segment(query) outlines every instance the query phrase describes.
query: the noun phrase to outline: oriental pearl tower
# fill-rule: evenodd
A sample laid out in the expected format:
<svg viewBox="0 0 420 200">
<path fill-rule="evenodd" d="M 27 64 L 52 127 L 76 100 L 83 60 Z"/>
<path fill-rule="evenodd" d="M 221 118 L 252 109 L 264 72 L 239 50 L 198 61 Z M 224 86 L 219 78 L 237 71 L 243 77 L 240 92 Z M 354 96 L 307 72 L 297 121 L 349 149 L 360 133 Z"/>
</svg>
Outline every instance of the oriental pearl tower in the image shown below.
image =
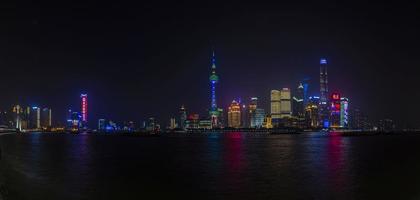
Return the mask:
<svg viewBox="0 0 420 200">
<path fill-rule="evenodd" d="M 212 59 L 211 74 L 209 78 L 210 82 L 211 94 L 211 106 L 209 110 L 209 116 L 210 114 L 212 128 L 218 127 L 219 125 L 218 119 L 219 115 L 219 112 L 217 107 L 216 98 L 216 85 L 218 82 L 219 78 L 216 74 L 216 63 L 215 54 L 213 50 Z"/>
</svg>

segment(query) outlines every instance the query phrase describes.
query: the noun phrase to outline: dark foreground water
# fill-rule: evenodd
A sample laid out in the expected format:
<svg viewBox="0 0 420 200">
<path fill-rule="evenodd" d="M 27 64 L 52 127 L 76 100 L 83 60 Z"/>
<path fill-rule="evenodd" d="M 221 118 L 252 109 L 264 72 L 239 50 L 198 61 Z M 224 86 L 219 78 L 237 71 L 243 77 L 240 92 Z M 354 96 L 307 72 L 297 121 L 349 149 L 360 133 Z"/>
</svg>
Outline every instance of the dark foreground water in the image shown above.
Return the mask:
<svg viewBox="0 0 420 200">
<path fill-rule="evenodd" d="M 252 136 L 247 134 L 233 133 L 220 135 L 181 137 L 160 137 L 152 138 L 102 135 L 35 134 L 0 136 L 0 145 L 2 152 L 0 163 L 0 178 L 1 190 L 5 199 L 159 199 L 173 199 L 177 198 L 192 199 L 420 199 L 420 135 L 364 136 L 343 137 L 339 135 L 327 136 L 320 133 L 293 135 Z"/>
</svg>

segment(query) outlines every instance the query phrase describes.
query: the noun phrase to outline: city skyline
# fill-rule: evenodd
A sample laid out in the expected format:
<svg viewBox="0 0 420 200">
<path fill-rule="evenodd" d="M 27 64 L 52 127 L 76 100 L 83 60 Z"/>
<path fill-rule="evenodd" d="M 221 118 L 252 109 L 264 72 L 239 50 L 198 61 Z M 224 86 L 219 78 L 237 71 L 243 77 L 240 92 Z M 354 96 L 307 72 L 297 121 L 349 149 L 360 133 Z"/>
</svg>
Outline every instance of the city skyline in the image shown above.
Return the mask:
<svg viewBox="0 0 420 200">
<path fill-rule="evenodd" d="M 420 107 L 414 103 L 420 96 L 416 82 L 418 78 L 420 35 L 420 6 L 414 2 L 326 1 L 276 1 L 268 2 L 246 1 L 85 1 L 81 2 L 44 0 L 25 2 L 0 2 L 0 199 L 44 200 L 53 199 L 242 199 L 420 199 L 420 162 L 417 157 L 420 153 Z"/>
<path fill-rule="evenodd" d="M 420 32 L 414 27 L 416 15 L 412 8 L 405 5 L 395 6 L 391 4 L 364 5 L 340 3 L 334 4 L 311 3 L 307 4 L 283 3 L 262 5 L 225 3 L 223 8 L 213 4 L 175 4 L 160 10 L 158 5 L 152 3 L 127 6 L 117 9 L 105 4 L 103 10 L 95 10 L 96 4 L 87 4 L 73 9 L 55 4 L 47 5 L 30 5 L 26 8 L 5 5 L 7 19 L 1 29 L 0 63 L 5 74 L 11 74 L 3 78 L 0 88 L 6 95 L 0 98 L 1 110 L 17 103 L 30 105 L 51 107 L 58 118 L 64 118 L 67 108 L 78 108 L 78 94 L 89 93 L 91 116 L 93 121 L 104 117 L 119 120 L 144 119 L 152 115 L 161 116 L 159 121 L 165 121 L 183 104 L 190 110 L 205 114 L 208 107 L 202 104 L 208 100 L 208 64 L 213 46 L 218 56 L 218 73 L 223 81 L 218 84 L 219 107 L 226 109 L 233 98 L 258 97 L 263 107 L 268 110 L 269 93 L 270 89 L 293 88 L 299 80 L 309 78 L 309 91 L 316 91 L 319 58 L 328 58 L 330 90 L 340 92 L 350 99 L 353 106 L 359 107 L 375 121 L 386 117 L 413 126 L 419 124 L 416 114 L 420 108 L 403 103 L 402 98 L 388 98 L 392 90 L 402 97 L 418 98 L 415 85 L 415 66 L 420 64 L 415 58 L 416 36 Z M 400 14 L 391 17 L 387 14 L 391 10 Z M 143 15 L 154 16 L 146 20 L 142 19 Z M 185 96 L 186 91 L 195 95 Z"/>
<path fill-rule="evenodd" d="M 272 122 L 274 127 L 290 127 L 327 128 L 331 127 L 336 128 L 353 128 L 349 125 L 349 110 L 356 111 L 365 118 L 366 113 L 357 108 L 349 108 L 349 101 L 347 97 L 340 97 L 340 93 L 334 92 L 329 92 L 328 88 L 327 67 L 328 62 L 326 58 L 320 58 L 319 96 L 308 93 L 307 88 L 309 85 L 306 79 L 300 80 L 296 89 L 288 88 L 277 89 L 271 90 L 269 116 L 265 114 L 265 108 L 261 106 L 257 106 L 258 97 L 246 97 L 247 101 L 241 101 L 241 97 L 234 99 L 226 109 L 217 107 L 216 86 L 220 79 L 216 74 L 216 59 L 214 49 L 211 56 L 210 85 L 210 104 L 208 110 L 208 115 L 191 111 L 191 115 L 195 116 L 193 121 L 186 118 L 188 110 L 183 104 L 180 111 L 183 117 L 177 119 L 170 117 L 170 129 L 178 128 L 178 124 L 182 127 L 190 129 L 191 128 L 207 127 L 204 129 L 229 127 L 232 128 L 268 128 L 262 124 L 268 117 Z M 71 130 L 96 129 L 102 130 L 109 129 L 116 130 L 118 123 L 123 123 L 127 129 L 126 123 L 130 123 L 129 127 L 134 128 L 136 120 L 140 127 L 147 128 L 146 123 L 153 118 L 153 124 L 158 124 L 160 120 L 156 120 L 156 115 L 152 115 L 140 120 L 125 119 L 116 123 L 112 117 L 107 119 L 112 126 L 106 125 L 103 116 L 98 119 L 98 127 L 88 126 L 95 123 L 93 122 L 88 123 L 88 94 L 84 93 L 80 95 L 80 110 L 68 110 L 65 124 L 59 120 L 55 123 L 56 127 L 62 127 L 63 125 Z M 17 114 L 15 122 L 16 129 L 22 130 L 20 123 L 19 109 L 20 105 L 13 106 L 13 111 Z M 374 122 L 366 118 L 362 123 L 368 123 L 367 127 L 376 127 L 381 121 Z M 312 112 L 307 109 L 312 109 L 312 105 L 316 105 L 316 126 L 313 125 Z M 317 98 L 320 102 L 313 104 L 308 104 L 311 98 Z M 40 116 L 38 116 L 37 127 L 27 127 L 32 128 L 40 129 Z M 232 111 L 233 105 L 237 107 L 235 117 L 233 118 Z M 51 108 L 49 110 L 49 128 L 51 128 Z M 40 108 L 36 107 L 31 107 L 38 109 L 38 115 L 40 115 Z M 260 125 L 256 125 L 256 116 Z M 227 115 L 227 123 L 223 116 Z M 384 118 L 380 120 L 389 120 L 389 118 Z M 255 115 L 258 110 L 258 117 Z M 340 108 L 342 105 L 345 110 Z"/>
</svg>

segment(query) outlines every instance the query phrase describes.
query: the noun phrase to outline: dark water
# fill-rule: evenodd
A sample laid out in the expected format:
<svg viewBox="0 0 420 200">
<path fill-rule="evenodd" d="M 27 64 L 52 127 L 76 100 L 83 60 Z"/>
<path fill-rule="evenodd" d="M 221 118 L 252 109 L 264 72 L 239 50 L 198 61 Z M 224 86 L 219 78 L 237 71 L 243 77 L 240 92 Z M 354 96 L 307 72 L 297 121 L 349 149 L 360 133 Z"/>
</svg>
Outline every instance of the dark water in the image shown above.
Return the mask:
<svg viewBox="0 0 420 200">
<path fill-rule="evenodd" d="M 193 199 L 420 199 L 420 135 L 364 136 L 345 137 L 338 135 L 329 136 L 319 133 L 295 135 L 254 136 L 246 134 L 230 133 L 231 134 L 187 137 L 163 137 L 149 138 L 108 135 L 57 135 L 47 134 L 5 135 L 0 137 L 2 156 L 0 163 L 0 183 L 6 199 L 172 199 L 176 198 Z"/>
</svg>

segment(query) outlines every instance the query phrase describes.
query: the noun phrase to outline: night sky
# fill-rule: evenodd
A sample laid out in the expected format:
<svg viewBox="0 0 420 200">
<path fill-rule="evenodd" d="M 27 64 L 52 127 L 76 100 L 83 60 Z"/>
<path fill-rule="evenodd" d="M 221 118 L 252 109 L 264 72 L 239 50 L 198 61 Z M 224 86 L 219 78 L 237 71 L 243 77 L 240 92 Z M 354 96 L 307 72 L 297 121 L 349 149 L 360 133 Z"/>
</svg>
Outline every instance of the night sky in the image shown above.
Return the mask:
<svg viewBox="0 0 420 200">
<path fill-rule="evenodd" d="M 310 3 L 246 3 L 239 1 L 229 3 L 212 1 L 200 2 L 166 2 L 126 4 L 115 1 L 111 5 L 105 2 L 86 4 L 58 1 L 51 1 L 44 4 L 0 4 L 0 67 L 1 71 L 0 88 L 0 110 L 8 109 L 14 104 L 45 106 L 53 109 L 53 120 L 64 122 L 67 108 L 80 109 L 79 93 L 86 92 L 89 96 L 89 118 L 91 126 L 96 127 L 98 118 L 140 121 L 150 116 L 157 116 L 162 125 L 167 125 L 170 116 L 177 116 L 180 105 L 184 103 L 189 112 L 206 113 L 210 103 L 209 77 L 211 50 L 215 49 L 217 60 L 217 72 L 220 78 L 218 89 L 218 105 L 224 108 L 235 98 L 247 99 L 252 96 L 258 96 L 262 105 L 268 112 L 270 90 L 285 87 L 295 88 L 301 79 L 309 77 L 311 94 L 319 95 L 319 58 L 326 57 L 329 62 L 329 91 L 337 91 L 350 99 L 350 106 L 360 108 L 373 120 L 390 117 L 399 123 L 413 126 L 420 123 L 420 108 L 416 103 L 420 96 L 417 70 L 420 66 L 419 52 L 420 36 L 420 10 L 418 6 L 398 2 L 391 4 L 349 3 L 339 4 L 317 1 Z"/>
</svg>

